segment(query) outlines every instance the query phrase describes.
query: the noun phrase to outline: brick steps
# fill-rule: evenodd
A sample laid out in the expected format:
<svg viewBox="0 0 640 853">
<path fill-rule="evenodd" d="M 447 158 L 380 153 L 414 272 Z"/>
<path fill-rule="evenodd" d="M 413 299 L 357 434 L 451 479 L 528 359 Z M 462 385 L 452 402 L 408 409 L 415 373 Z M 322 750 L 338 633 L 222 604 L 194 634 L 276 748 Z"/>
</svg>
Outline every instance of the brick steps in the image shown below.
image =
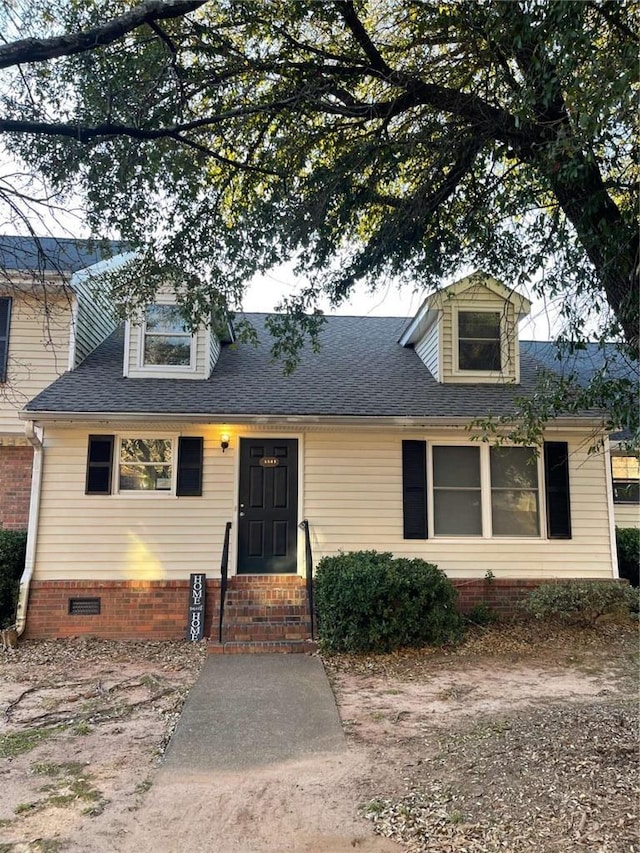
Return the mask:
<svg viewBox="0 0 640 853">
<path fill-rule="evenodd" d="M 232 624 L 267 622 L 275 620 L 293 623 L 303 621 L 309 617 L 308 608 L 306 602 L 304 604 L 286 605 L 280 604 L 269 607 L 264 605 L 254 606 L 237 606 L 225 604 L 225 622 Z"/>
<path fill-rule="evenodd" d="M 288 576 L 237 576 L 230 579 L 225 600 L 223 627 L 223 642 L 209 641 L 208 649 L 211 654 L 270 653 L 302 653 L 315 650 L 315 643 L 311 643 L 311 624 L 304 578 Z"/>
<path fill-rule="evenodd" d="M 221 643 L 209 641 L 207 648 L 209 654 L 272 654 L 276 653 L 287 654 L 306 654 L 313 653 L 317 647 L 315 642 L 305 639 L 306 640 L 288 641 L 239 642 L 229 642 Z"/>
</svg>

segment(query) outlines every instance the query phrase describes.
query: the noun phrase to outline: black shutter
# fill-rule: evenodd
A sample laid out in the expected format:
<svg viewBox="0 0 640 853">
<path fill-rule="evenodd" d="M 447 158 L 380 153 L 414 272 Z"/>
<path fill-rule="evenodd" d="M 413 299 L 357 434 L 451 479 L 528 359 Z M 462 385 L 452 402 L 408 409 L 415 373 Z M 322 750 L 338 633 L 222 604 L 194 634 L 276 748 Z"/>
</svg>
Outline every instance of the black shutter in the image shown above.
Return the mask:
<svg viewBox="0 0 640 853">
<path fill-rule="evenodd" d="M 547 521 L 547 532 L 549 538 L 560 539 L 571 539 L 571 524 L 569 478 L 568 447 L 567 442 L 544 442 L 544 457 Z"/>
<path fill-rule="evenodd" d="M 203 437 L 180 437 L 178 447 L 177 496 L 202 496 L 203 445 Z"/>
<path fill-rule="evenodd" d="M 7 374 L 9 332 L 11 301 L 11 297 L 0 297 L 0 382 L 5 382 Z"/>
<path fill-rule="evenodd" d="M 405 539 L 427 539 L 427 534 L 426 445 L 426 441 L 402 440 L 402 447 L 403 513 L 403 535 Z"/>
<path fill-rule="evenodd" d="M 85 494 L 111 494 L 113 460 L 114 435 L 89 435 L 86 484 Z"/>
</svg>

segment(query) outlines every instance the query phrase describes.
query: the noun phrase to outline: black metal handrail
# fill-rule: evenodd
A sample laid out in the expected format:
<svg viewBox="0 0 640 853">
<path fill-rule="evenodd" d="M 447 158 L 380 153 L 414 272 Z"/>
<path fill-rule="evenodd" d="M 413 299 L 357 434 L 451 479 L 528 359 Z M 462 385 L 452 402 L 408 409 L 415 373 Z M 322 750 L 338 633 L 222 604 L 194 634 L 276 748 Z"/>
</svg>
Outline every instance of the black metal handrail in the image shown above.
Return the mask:
<svg viewBox="0 0 640 853">
<path fill-rule="evenodd" d="M 310 534 L 309 520 L 305 519 L 299 525 L 304 532 L 305 536 L 305 557 L 306 579 L 306 587 L 310 612 L 311 634 L 311 639 L 314 640 L 314 613 L 315 609 L 314 602 L 313 569 L 313 563 Z"/>
<path fill-rule="evenodd" d="M 221 577 L 220 598 L 219 621 L 219 642 L 222 643 L 223 639 L 223 628 L 224 608 L 227 588 L 230 533 L 232 526 L 231 522 L 226 522 L 221 562 Z"/>
</svg>

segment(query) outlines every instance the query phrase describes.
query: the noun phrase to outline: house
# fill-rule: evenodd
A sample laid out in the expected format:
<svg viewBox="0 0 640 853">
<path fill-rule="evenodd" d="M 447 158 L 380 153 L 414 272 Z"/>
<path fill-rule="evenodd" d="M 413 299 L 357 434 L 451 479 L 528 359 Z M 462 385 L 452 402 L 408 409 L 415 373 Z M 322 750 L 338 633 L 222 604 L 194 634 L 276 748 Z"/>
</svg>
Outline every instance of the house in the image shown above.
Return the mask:
<svg viewBox="0 0 640 853">
<path fill-rule="evenodd" d="M 219 636 L 226 651 L 251 641 L 253 649 L 300 648 L 309 631 L 304 575 L 308 560 L 343 551 L 375 548 L 436 563 L 457 585 L 464 608 L 482 600 L 507 611 L 530 587 L 555 579 L 613 579 L 617 577 L 614 507 L 608 438 L 601 453 L 588 452 L 604 427 L 597 411 L 559 418 L 547 427 L 542 454 L 526 447 L 494 446 L 473 440 L 467 426 L 474 418 L 512 414 L 515 398 L 532 392 L 543 363 L 534 344 L 520 344 L 517 324 L 531 310 L 528 300 L 479 272 L 428 298 L 414 318 L 329 317 L 321 335 L 321 352 L 304 351 L 299 369 L 287 376 L 269 357 L 265 315 L 249 315 L 261 342 L 256 348 L 205 328 L 189 333 L 168 293 L 113 333 L 77 365 L 32 399 L 20 413 L 29 430 L 41 436 L 28 561 L 21 587 L 18 624 L 27 638 L 80 635 L 161 638 L 185 636 L 190 575 L 206 583 L 205 636 Z M 229 574 L 224 623 L 219 629 L 222 566 Z"/>
<path fill-rule="evenodd" d="M 66 371 L 75 368 L 117 325 L 110 306 L 95 296 L 90 286 L 91 274 L 105 267 L 109 255 L 121 252 L 122 244 L 94 244 L 68 239 L 3 236 L 0 242 L 0 526 L 9 529 L 26 529 L 28 521 L 33 458 L 32 435 L 25 435 L 24 423 L 18 418 L 18 413 L 29 400 Z"/>
<path fill-rule="evenodd" d="M 565 374 L 570 373 L 581 385 L 586 385 L 595 373 L 612 377 L 629 379 L 639 385 L 638 367 L 613 344 L 586 343 L 571 355 L 559 353 L 555 343 L 527 342 L 523 344 L 548 370 Z M 640 460 L 637 455 L 632 455 L 626 448 L 625 440 L 630 438 L 630 433 L 615 433 L 610 436 L 611 472 L 615 523 L 618 528 L 640 528 Z"/>
</svg>

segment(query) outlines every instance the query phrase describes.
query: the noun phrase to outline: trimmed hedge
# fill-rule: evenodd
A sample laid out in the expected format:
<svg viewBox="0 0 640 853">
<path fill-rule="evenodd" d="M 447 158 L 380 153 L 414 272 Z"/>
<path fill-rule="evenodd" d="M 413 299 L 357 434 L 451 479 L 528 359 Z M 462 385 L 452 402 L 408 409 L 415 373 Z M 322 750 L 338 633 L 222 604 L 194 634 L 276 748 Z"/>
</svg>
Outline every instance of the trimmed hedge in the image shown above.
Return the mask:
<svg viewBox="0 0 640 853">
<path fill-rule="evenodd" d="M 19 581 L 24 568 L 25 560 L 27 535 L 25 531 L 7 530 L 0 528 L 0 629 L 14 624 L 19 586 Z"/>
<path fill-rule="evenodd" d="M 532 591 L 524 602 L 525 609 L 534 616 L 541 619 L 556 619 L 560 621 L 587 626 L 594 625 L 599 617 L 604 615 L 623 614 L 628 615 L 638 607 L 638 592 L 626 584 L 613 581 L 598 582 L 594 581 L 572 581 L 568 582 L 543 584 Z"/>
<path fill-rule="evenodd" d="M 421 646 L 429 644 L 442 644 L 457 638 L 461 629 L 461 620 L 456 608 L 457 593 L 453 585 L 437 567 L 422 560 L 394 559 L 392 554 L 373 551 L 359 551 L 321 559 L 317 567 L 315 583 L 315 597 L 318 616 L 319 639 L 322 647 L 330 651 L 364 652 L 369 651 L 385 652 L 404 646 Z"/>
<path fill-rule="evenodd" d="M 616 527 L 616 536 L 618 559 L 618 567 L 620 577 L 626 579 L 635 587 L 639 587 L 640 551 L 640 529 L 636 528 L 622 528 Z"/>
</svg>

